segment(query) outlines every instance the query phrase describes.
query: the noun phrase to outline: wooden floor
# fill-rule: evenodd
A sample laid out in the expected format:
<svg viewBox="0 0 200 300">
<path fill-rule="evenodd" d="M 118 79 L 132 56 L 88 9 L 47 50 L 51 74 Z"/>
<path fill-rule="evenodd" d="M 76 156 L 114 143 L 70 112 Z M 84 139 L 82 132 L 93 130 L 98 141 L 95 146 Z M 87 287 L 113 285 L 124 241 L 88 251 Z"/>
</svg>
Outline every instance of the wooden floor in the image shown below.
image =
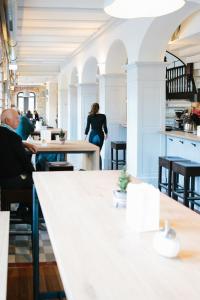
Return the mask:
<svg viewBox="0 0 200 300">
<path fill-rule="evenodd" d="M 8 283 L 7 296 L 7 300 L 33 300 L 32 293 L 32 264 L 26 263 L 17 263 L 13 264 L 9 264 L 8 271 Z M 40 272 L 40 287 L 41 291 L 50 291 L 63 290 L 62 284 L 60 278 L 58 271 L 57 266 L 55 262 L 48 263 L 41 263 Z"/>
</svg>

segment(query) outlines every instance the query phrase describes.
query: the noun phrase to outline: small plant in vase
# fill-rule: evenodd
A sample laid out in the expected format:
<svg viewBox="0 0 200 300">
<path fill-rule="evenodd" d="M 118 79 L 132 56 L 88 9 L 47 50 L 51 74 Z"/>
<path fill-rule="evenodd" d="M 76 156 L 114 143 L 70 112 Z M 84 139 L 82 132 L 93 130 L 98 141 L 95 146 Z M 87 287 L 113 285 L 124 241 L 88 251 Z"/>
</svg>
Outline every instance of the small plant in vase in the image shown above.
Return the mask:
<svg viewBox="0 0 200 300">
<path fill-rule="evenodd" d="M 62 128 L 59 133 L 59 139 L 63 144 L 65 141 L 65 133 Z"/>
<path fill-rule="evenodd" d="M 117 207 L 126 207 L 126 205 L 127 191 L 126 193 L 127 186 L 130 181 L 130 175 L 127 174 L 126 169 L 127 168 L 123 168 L 120 173 L 119 179 L 118 181 L 118 185 L 120 189 L 119 190 L 115 190 L 113 191 L 114 199 L 114 205 Z"/>
</svg>

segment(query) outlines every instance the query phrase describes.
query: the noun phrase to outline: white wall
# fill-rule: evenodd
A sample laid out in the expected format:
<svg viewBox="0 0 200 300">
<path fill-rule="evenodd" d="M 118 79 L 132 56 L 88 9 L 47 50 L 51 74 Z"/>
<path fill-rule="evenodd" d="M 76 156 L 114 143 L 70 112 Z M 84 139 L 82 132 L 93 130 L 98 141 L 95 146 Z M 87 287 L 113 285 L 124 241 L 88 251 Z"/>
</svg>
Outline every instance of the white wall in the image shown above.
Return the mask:
<svg viewBox="0 0 200 300">
<path fill-rule="evenodd" d="M 58 110 L 58 83 L 56 82 L 48 82 L 47 86 L 48 92 L 47 103 L 46 107 L 47 123 L 48 125 L 53 127 L 57 127 L 56 125 L 56 121 Z"/>
</svg>

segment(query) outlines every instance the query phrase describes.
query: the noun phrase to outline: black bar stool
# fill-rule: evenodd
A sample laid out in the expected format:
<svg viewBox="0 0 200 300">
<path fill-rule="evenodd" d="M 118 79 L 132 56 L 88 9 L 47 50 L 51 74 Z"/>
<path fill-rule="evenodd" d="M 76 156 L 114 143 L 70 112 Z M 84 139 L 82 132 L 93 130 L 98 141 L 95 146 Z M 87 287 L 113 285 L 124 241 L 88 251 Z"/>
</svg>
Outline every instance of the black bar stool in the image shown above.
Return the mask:
<svg viewBox="0 0 200 300">
<path fill-rule="evenodd" d="M 191 161 L 185 161 L 181 162 L 173 162 L 172 165 L 173 184 L 172 187 L 172 197 L 177 201 L 179 196 L 183 200 L 183 204 L 188 207 L 189 207 L 189 203 L 191 204 L 191 208 L 194 209 L 194 204 L 199 205 L 200 195 L 195 190 L 195 178 L 200 176 L 200 163 L 195 162 Z M 182 188 L 179 182 L 179 175 L 183 175 L 184 180 Z"/>
<path fill-rule="evenodd" d="M 185 159 L 181 157 L 173 156 L 162 156 L 160 157 L 159 158 L 159 170 L 158 183 L 158 187 L 161 192 L 162 190 L 162 188 L 166 190 L 167 194 L 167 195 L 171 197 L 172 178 L 172 163 L 176 161 L 185 161 Z M 168 170 L 168 174 L 167 181 L 165 182 L 162 181 L 162 172 L 163 168 L 167 169 Z"/>
<path fill-rule="evenodd" d="M 113 171 L 113 165 L 116 164 L 116 168 L 118 171 L 118 166 L 121 165 L 125 165 L 126 163 L 126 142 L 122 141 L 115 141 L 111 142 L 111 168 Z M 118 152 L 119 150 L 123 150 L 123 159 L 121 160 L 118 159 Z M 115 149 L 115 160 L 113 154 L 113 153 L 113 149 Z"/>
<path fill-rule="evenodd" d="M 48 171 L 73 171 L 74 169 L 73 164 L 72 166 L 69 162 L 63 161 L 50 162 L 46 161 L 45 166 L 45 170 Z"/>
</svg>

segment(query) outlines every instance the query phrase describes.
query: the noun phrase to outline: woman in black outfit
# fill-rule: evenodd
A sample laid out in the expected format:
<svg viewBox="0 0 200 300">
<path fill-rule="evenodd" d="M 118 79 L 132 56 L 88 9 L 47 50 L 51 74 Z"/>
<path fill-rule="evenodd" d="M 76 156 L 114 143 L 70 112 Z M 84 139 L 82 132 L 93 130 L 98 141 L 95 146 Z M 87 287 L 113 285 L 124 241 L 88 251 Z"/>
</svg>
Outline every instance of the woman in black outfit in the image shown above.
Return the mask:
<svg viewBox="0 0 200 300">
<path fill-rule="evenodd" d="M 101 150 L 104 140 L 107 136 L 108 131 L 107 128 L 107 123 L 105 114 L 100 114 L 99 111 L 99 104 L 97 103 L 93 103 L 87 119 L 87 125 L 85 131 L 85 135 L 87 136 L 91 125 L 91 129 L 89 137 L 89 142 L 96 145 L 100 147 L 100 151 Z"/>
</svg>

